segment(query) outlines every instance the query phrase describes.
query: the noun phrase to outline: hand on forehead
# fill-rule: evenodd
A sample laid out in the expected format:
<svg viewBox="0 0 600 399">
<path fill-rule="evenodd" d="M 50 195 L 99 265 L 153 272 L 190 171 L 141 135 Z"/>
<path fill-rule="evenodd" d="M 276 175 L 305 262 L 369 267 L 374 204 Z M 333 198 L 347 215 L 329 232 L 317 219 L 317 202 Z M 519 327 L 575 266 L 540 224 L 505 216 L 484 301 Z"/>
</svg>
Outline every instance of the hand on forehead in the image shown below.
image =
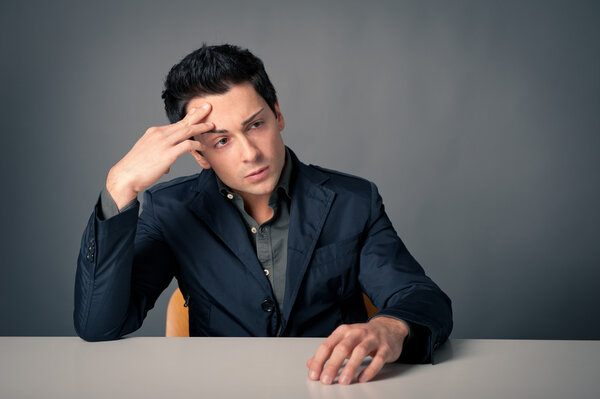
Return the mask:
<svg viewBox="0 0 600 399">
<path fill-rule="evenodd" d="M 212 104 L 212 110 L 202 122 L 211 122 L 215 124 L 216 129 L 230 130 L 240 129 L 245 121 L 262 109 L 269 108 L 264 100 L 254 89 L 250 83 L 241 84 L 233 86 L 228 92 L 222 94 L 205 96 L 193 98 L 187 105 L 187 112 L 193 108 L 199 108 L 206 103 Z"/>
</svg>

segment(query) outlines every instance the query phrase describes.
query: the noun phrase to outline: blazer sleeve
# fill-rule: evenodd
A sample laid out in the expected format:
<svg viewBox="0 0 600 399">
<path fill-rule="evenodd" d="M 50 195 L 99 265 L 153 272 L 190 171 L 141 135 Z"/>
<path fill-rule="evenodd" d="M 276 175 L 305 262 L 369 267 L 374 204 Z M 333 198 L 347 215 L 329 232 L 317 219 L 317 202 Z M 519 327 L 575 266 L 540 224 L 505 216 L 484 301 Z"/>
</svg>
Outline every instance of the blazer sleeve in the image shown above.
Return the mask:
<svg viewBox="0 0 600 399">
<path fill-rule="evenodd" d="M 371 208 L 367 231 L 360 255 L 359 281 L 363 290 L 379 310 L 379 314 L 403 320 L 409 323 L 411 331 L 409 338 L 405 341 L 400 361 L 415 363 L 433 362 L 433 351 L 447 339 L 452 329 L 452 312 L 450 298 L 425 274 L 423 269 L 411 255 L 404 244 L 398 236 L 385 212 L 381 197 L 375 185 L 371 182 Z"/>
<path fill-rule="evenodd" d="M 138 218 L 139 204 L 106 220 L 101 219 L 100 199 L 96 205 L 84 231 L 77 263 L 75 291 L 74 326 L 78 335 L 86 341 L 98 341 L 116 339 L 134 331 L 140 327 L 147 313 L 154 305 L 161 292 L 167 287 L 172 279 L 174 259 L 171 251 L 161 235 L 153 209 L 151 193 L 146 192 L 142 214 Z"/>
</svg>

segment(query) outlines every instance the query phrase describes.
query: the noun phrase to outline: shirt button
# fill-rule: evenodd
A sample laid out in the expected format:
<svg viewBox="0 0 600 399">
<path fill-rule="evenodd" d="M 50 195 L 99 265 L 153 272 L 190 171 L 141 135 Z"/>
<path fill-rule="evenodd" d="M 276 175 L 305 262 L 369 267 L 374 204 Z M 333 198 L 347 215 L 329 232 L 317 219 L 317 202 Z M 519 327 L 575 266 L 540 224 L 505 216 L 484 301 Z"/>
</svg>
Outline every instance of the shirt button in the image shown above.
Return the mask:
<svg viewBox="0 0 600 399">
<path fill-rule="evenodd" d="M 257 229 L 254 227 L 252 227 L 251 230 L 252 233 L 255 234 L 257 233 Z"/>
<path fill-rule="evenodd" d="M 269 276 L 270 272 L 268 269 L 264 269 L 265 276 Z"/>
<path fill-rule="evenodd" d="M 265 299 L 262 303 L 261 305 L 262 309 L 266 312 L 273 312 L 274 310 L 274 303 L 273 301 L 269 299 Z"/>
<path fill-rule="evenodd" d="M 227 194 L 227 198 L 231 200 L 232 199 L 234 198 L 233 194 L 229 193 Z"/>
</svg>

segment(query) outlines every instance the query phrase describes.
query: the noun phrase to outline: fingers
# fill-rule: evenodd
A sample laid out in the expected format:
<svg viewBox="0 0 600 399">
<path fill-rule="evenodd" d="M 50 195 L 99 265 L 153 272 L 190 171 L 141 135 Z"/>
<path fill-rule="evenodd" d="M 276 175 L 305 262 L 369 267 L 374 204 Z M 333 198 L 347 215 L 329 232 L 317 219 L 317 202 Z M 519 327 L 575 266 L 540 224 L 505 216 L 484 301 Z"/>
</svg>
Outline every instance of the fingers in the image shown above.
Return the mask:
<svg viewBox="0 0 600 399">
<path fill-rule="evenodd" d="M 187 152 L 201 151 L 205 149 L 204 145 L 198 141 L 192 140 L 185 140 L 174 146 L 171 150 L 172 156 L 176 158 Z"/>
<path fill-rule="evenodd" d="M 183 125 L 192 125 L 197 123 L 203 119 L 209 114 L 212 109 L 211 103 L 205 103 L 199 108 L 191 108 L 184 118 L 176 123 Z"/>
<path fill-rule="evenodd" d="M 175 130 L 168 132 L 167 131 L 168 137 L 172 144 L 176 144 L 185 140 L 191 139 L 193 137 L 214 129 L 215 125 L 211 122 L 207 122 L 205 123 L 198 123 L 190 125 L 181 125 Z"/>
<path fill-rule="evenodd" d="M 344 361 L 349 358 L 350 369 L 346 372 L 345 370 L 340 377 L 345 376 L 350 378 L 344 378 L 343 383 L 350 383 L 356 371 L 364 359 L 377 345 L 372 339 L 367 339 L 368 333 L 366 329 L 356 325 L 342 325 L 335 330 L 319 347 L 314 357 L 307 362 L 309 369 L 309 378 L 313 380 L 319 380 L 324 384 L 331 384 L 334 380 Z"/>
<path fill-rule="evenodd" d="M 176 123 L 169 126 L 168 133 L 174 144 L 189 139 L 194 136 L 203 133 L 212 129 L 216 126 L 211 122 L 200 123 L 212 110 L 211 104 L 207 103 L 199 108 L 192 108 L 183 119 Z"/>
<path fill-rule="evenodd" d="M 355 334 L 346 337 L 336 345 L 331 354 L 331 356 L 327 362 L 320 377 L 321 382 L 326 385 L 331 384 L 337 375 L 338 371 L 341 369 L 344 362 L 347 358 L 354 358 L 354 362 L 362 355 L 358 354 L 354 355 L 354 351 L 362 346 L 358 345 L 361 341 L 362 337 Z M 361 358 L 358 360 L 358 364 L 352 369 L 356 370 L 368 352 L 363 354 Z M 343 382 L 347 384 L 350 383 L 352 377 L 355 373 L 352 373 L 349 380 Z M 343 371 L 345 371 L 348 366 L 347 364 Z M 343 383 L 340 377 L 340 383 Z"/>
<path fill-rule="evenodd" d="M 316 354 L 306 363 L 309 368 L 309 378 L 313 380 L 317 380 L 321 377 L 321 372 L 325 363 L 329 358 L 333 350 L 342 337 L 342 333 L 341 329 L 348 326 L 340 326 L 321 344 L 317 350 Z"/>
<path fill-rule="evenodd" d="M 368 339 L 363 341 L 355 347 L 348 361 L 339 377 L 339 383 L 345 385 L 351 383 L 358 370 L 368 355 L 376 350 L 378 344 L 376 340 L 372 339 Z M 383 362 L 375 372 L 375 375 L 380 370 L 383 365 Z M 370 367 L 373 361 L 371 361 Z"/>
<path fill-rule="evenodd" d="M 212 107 L 210 103 L 205 103 L 202 107 L 196 108 L 191 108 L 182 119 L 177 122 L 171 124 L 159 126 L 154 127 L 161 130 L 176 130 L 183 127 L 196 124 L 206 117 L 211 111 Z"/>
<path fill-rule="evenodd" d="M 365 382 L 369 381 L 379 372 L 386 362 L 384 356 L 379 353 L 377 353 L 372 359 L 369 365 L 359 374 L 358 379 L 359 382 Z"/>
</svg>

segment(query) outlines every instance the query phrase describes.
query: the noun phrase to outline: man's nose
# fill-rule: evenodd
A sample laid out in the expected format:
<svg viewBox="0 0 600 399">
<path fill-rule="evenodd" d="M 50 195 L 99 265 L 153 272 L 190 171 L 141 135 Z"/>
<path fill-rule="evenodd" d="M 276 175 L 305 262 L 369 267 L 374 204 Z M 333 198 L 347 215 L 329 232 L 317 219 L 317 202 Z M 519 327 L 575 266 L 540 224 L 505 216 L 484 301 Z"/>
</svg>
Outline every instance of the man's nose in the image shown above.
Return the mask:
<svg viewBox="0 0 600 399">
<path fill-rule="evenodd" d="M 252 140 L 245 136 L 243 136 L 241 140 L 242 148 L 242 160 L 245 162 L 254 162 L 259 158 L 260 154 L 259 148 L 256 145 Z"/>
</svg>

